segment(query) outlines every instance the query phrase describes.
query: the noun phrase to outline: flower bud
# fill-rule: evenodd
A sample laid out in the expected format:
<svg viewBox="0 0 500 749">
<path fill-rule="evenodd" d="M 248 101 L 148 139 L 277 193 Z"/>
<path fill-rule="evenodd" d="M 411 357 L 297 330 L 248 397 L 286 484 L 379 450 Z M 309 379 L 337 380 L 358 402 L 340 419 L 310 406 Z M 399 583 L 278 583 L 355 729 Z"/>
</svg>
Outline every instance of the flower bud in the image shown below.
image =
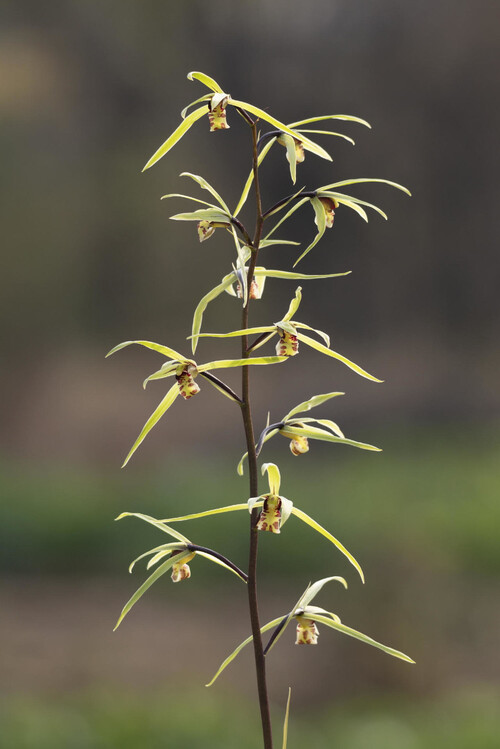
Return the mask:
<svg viewBox="0 0 500 749">
<path fill-rule="evenodd" d="M 319 633 L 315 621 L 302 617 L 297 618 L 296 641 L 296 645 L 307 644 L 317 644 Z"/>
<path fill-rule="evenodd" d="M 266 495 L 264 499 L 263 507 L 256 525 L 257 530 L 269 531 L 276 534 L 280 534 L 281 512 L 281 500 L 278 496 Z"/>
</svg>

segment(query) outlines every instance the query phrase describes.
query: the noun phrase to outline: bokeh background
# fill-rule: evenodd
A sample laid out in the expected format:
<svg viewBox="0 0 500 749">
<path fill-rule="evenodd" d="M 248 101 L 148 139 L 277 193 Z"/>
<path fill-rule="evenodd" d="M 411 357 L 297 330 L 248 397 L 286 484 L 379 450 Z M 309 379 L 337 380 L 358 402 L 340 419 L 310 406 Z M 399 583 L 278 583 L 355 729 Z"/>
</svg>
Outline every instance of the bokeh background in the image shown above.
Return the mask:
<svg viewBox="0 0 500 749">
<path fill-rule="evenodd" d="M 158 200 L 165 192 L 199 192 L 177 175 L 184 170 L 205 175 L 234 205 L 250 165 L 248 133 L 234 113 L 229 132 L 210 134 L 204 120 L 153 170 L 140 174 L 146 160 L 178 123 L 181 108 L 205 91 L 185 78 L 189 70 L 205 70 L 236 97 L 258 104 L 286 122 L 316 114 L 351 113 L 370 120 L 373 130 L 343 123 L 337 129 L 356 138 L 356 146 L 326 136 L 322 142 L 334 156 L 332 165 L 308 155 L 297 180 L 311 188 L 347 177 L 386 177 L 411 187 L 413 198 L 381 185 L 352 188 L 389 212 L 387 224 L 375 214 L 368 225 L 346 210 L 338 210 L 335 226 L 301 265 L 305 273 L 354 272 L 346 278 L 305 283 L 301 319 L 332 334 L 332 346 L 386 381 L 376 385 L 309 350 L 280 369 L 253 372 L 257 426 L 315 393 L 338 389 L 347 393 L 323 409 L 353 437 L 385 448 L 378 455 L 316 444 L 305 458 L 292 459 L 285 440 L 274 440 L 265 455 L 283 469 L 283 492 L 338 535 L 362 563 L 368 579 L 364 588 L 339 555 L 291 520 L 282 536 L 261 539 L 262 619 L 272 619 L 290 606 L 311 579 L 345 573 L 350 591 L 326 589 L 319 603 L 338 612 L 345 622 L 413 655 L 418 664 L 412 667 L 323 630 L 318 648 L 294 648 L 292 634 L 270 656 L 270 689 L 278 739 L 288 684 L 293 686 L 290 744 L 351 749 L 490 748 L 498 745 L 499 490 L 498 215 L 499 51 L 500 6 L 494 1 L 309 0 L 107 1 L 25 0 L 3 4 L 0 38 L 2 285 L 0 325 L 2 341 L 0 452 L 2 474 L 0 661 L 1 749 L 132 749 L 136 747 L 258 747 L 259 731 L 251 657 L 247 653 L 208 691 L 203 686 L 225 655 L 248 634 L 244 589 L 221 572 L 195 561 L 191 581 L 177 587 L 162 579 L 113 635 L 111 631 L 122 605 L 143 579 L 142 569 L 127 577 L 129 559 L 160 542 L 156 533 L 131 520 L 112 522 L 123 509 L 165 516 L 246 500 L 246 484 L 234 471 L 243 448 L 240 421 L 231 403 L 206 386 L 195 401 L 177 403 L 123 472 L 119 467 L 138 431 L 165 391 L 159 382 L 142 391 L 141 382 L 160 362 L 153 352 L 128 350 L 105 362 L 103 354 L 119 341 L 146 337 L 186 351 L 192 311 L 199 298 L 229 270 L 234 248 L 223 232 L 199 246 L 193 226 L 167 220 L 186 205 Z M 245 565 L 247 520 L 242 516 L 191 524 L 185 532 Z M 272 280 L 252 313 L 255 324 L 281 318 L 296 285 Z M 275 146 L 263 169 L 265 205 L 290 192 L 284 151 Z M 228 296 L 209 307 L 205 329 L 224 330 L 240 317 L 235 300 Z M 307 243 L 314 233 L 312 214 L 306 212 L 281 235 Z M 289 269 L 297 251 L 283 246 L 269 251 L 268 266 Z M 236 343 L 200 344 L 200 359 L 236 354 Z"/>
</svg>

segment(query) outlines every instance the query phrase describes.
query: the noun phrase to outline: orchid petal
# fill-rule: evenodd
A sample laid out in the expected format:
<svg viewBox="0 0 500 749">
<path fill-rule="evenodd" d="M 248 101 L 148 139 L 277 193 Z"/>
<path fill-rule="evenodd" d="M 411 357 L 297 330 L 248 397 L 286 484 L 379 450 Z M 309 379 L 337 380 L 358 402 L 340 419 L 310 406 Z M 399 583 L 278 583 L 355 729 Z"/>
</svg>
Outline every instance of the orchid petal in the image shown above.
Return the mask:
<svg viewBox="0 0 500 749">
<path fill-rule="evenodd" d="M 345 435 L 336 423 L 328 419 L 317 419 L 316 422 L 332 430 L 333 433 L 342 438 L 345 438 Z"/>
<path fill-rule="evenodd" d="M 195 554 L 205 558 L 227 569 L 238 577 L 239 580 L 243 579 L 239 573 L 234 569 L 221 560 L 214 556 L 203 551 L 196 550 Z"/>
<path fill-rule="evenodd" d="M 199 337 L 225 338 L 238 337 L 242 336 L 268 332 L 275 332 L 275 325 L 271 326 L 266 326 L 244 329 L 233 331 L 226 333 L 200 333 Z"/>
<path fill-rule="evenodd" d="M 330 533 L 312 518 L 298 508 L 294 507 L 291 512 L 305 523 L 322 535 L 326 538 L 344 554 L 354 567 L 355 567 L 359 574 L 363 583 L 364 583 L 364 575 L 361 567 L 351 553 Z"/>
<path fill-rule="evenodd" d="M 194 221 L 198 222 L 204 220 L 214 223 L 221 223 L 230 224 L 230 216 L 219 209 L 215 208 L 213 209 L 201 209 L 191 212 L 181 213 L 170 216 L 170 220 L 183 221 Z"/>
<path fill-rule="evenodd" d="M 352 196 L 345 195 L 345 194 L 336 192 L 328 191 L 321 191 L 321 194 L 327 197 L 330 197 L 340 202 L 347 199 L 349 202 L 354 203 L 365 206 L 371 208 L 382 216 L 386 220 L 388 219 L 387 215 L 384 211 L 374 204 L 357 198 Z"/>
<path fill-rule="evenodd" d="M 318 229 L 316 236 L 311 243 L 303 252 L 295 262 L 293 266 L 294 268 L 301 259 L 307 255 L 320 240 L 325 232 L 326 228 L 325 211 L 323 205 L 318 197 L 314 197 L 309 200 L 315 212 L 315 219 Z"/>
<path fill-rule="evenodd" d="M 279 137 L 279 141 L 282 142 L 286 149 L 287 157 L 289 164 L 291 179 L 294 185 L 296 181 L 296 162 L 297 164 L 296 156 L 295 141 L 293 137 L 285 133 Z"/>
<path fill-rule="evenodd" d="M 333 131 L 312 129 L 307 129 L 301 128 L 297 130 L 300 133 L 308 133 L 330 135 L 339 137 L 349 142 L 353 145 L 355 145 L 355 141 L 350 137 L 342 133 L 337 132 Z"/>
<path fill-rule="evenodd" d="M 193 106 L 201 102 L 207 102 L 212 98 L 212 94 L 206 94 L 201 97 L 200 97 L 189 104 L 181 111 L 181 117 L 183 120 L 186 116 L 188 110 Z"/>
<path fill-rule="evenodd" d="M 286 314 L 283 318 L 281 322 L 289 321 L 293 319 L 293 317 L 298 309 L 302 300 L 301 287 L 299 286 L 296 290 L 294 298 L 290 302 L 289 308 Z"/>
<path fill-rule="evenodd" d="M 293 512 L 293 502 L 285 497 L 280 497 L 281 503 L 282 503 L 281 508 L 281 526 L 283 526 Z"/>
<path fill-rule="evenodd" d="M 304 610 L 304 615 L 307 617 L 309 613 L 316 613 L 323 614 L 332 618 L 336 623 L 341 623 L 341 619 L 337 615 L 332 612 L 329 612 L 324 609 L 320 607 L 307 605 Z"/>
<path fill-rule="evenodd" d="M 143 553 L 134 559 L 129 566 L 129 573 L 132 573 L 134 567 L 136 563 L 147 556 L 152 554 L 156 554 L 157 552 L 169 549 L 170 551 L 178 549 L 183 549 L 186 545 L 175 542 L 170 542 L 172 543 L 164 544 L 149 550 Z"/>
<path fill-rule="evenodd" d="M 264 365 L 281 363 L 287 360 L 287 357 L 275 356 L 268 356 L 270 357 L 265 357 L 230 360 L 223 360 L 211 362 L 202 365 L 197 369 L 200 373 L 207 370 L 255 365 Z"/>
<path fill-rule="evenodd" d="M 177 362 L 173 364 L 169 362 L 167 366 L 163 365 L 160 369 L 156 371 L 145 379 L 143 383 L 143 387 L 145 390 L 149 381 L 163 379 L 169 377 L 174 376 L 179 365 L 179 363 Z"/>
<path fill-rule="evenodd" d="M 235 274 L 231 273 L 222 280 L 222 282 L 212 289 L 201 299 L 196 308 L 194 313 L 192 327 L 192 352 L 195 353 L 198 343 L 200 330 L 202 325 L 203 315 L 209 303 L 219 296 L 223 291 L 228 289 L 235 280 Z"/>
<path fill-rule="evenodd" d="M 222 672 L 235 658 L 243 648 L 253 640 L 253 635 L 251 635 L 238 646 L 223 662 L 214 676 L 211 680 L 206 686 L 209 687 L 212 685 Z M 281 620 L 281 618 L 273 620 L 259 629 L 262 634 L 278 624 Z"/>
<path fill-rule="evenodd" d="M 262 449 L 262 445 L 270 439 L 279 432 L 279 429 L 275 429 L 266 433 L 262 440 L 259 440 L 256 446 L 257 455 L 260 454 L 260 450 Z M 247 451 L 242 457 L 239 462 L 237 467 L 237 471 L 238 475 L 243 476 L 244 472 L 243 467 L 245 459 L 248 457 Z"/>
<path fill-rule="evenodd" d="M 277 465 L 273 463 L 263 463 L 261 470 L 263 476 L 267 473 L 269 484 L 269 488 L 270 494 L 275 495 L 279 495 L 279 492 L 281 480 L 281 475 L 279 469 Z"/>
<path fill-rule="evenodd" d="M 133 340 L 124 342 L 116 346 L 106 354 L 106 358 L 120 350 L 130 345 L 135 344 L 140 345 L 155 351 L 180 362 L 185 361 L 184 357 L 173 349 L 153 342 L 142 340 Z"/>
<path fill-rule="evenodd" d="M 414 664 L 415 662 L 405 654 L 378 642 L 368 636 L 345 625 L 337 622 L 328 617 L 322 615 L 320 614 L 312 613 L 307 617 L 318 622 L 379 649 L 388 654 L 407 662 Z"/>
<path fill-rule="evenodd" d="M 268 277 L 280 278 L 290 280 L 313 280 L 345 276 L 351 274 L 353 271 L 331 274 L 321 274 L 315 275 L 299 273 L 287 271 L 264 269 L 256 268 L 255 276 L 264 275 Z"/>
<path fill-rule="evenodd" d="M 331 156 L 321 147 L 306 137 L 302 136 L 286 125 L 270 115 L 265 111 L 248 103 L 232 99 L 227 103 L 233 106 L 241 108 L 268 122 L 278 129 L 301 141 L 305 147 L 317 155 L 329 161 L 332 161 Z"/>
<path fill-rule="evenodd" d="M 194 123 L 208 112 L 208 105 L 203 105 L 203 106 L 195 110 L 185 117 L 180 124 L 172 134 L 153 155 L 147 162 L 142 171 L 149 169 L 152 166 L 166 154 L 182 137 L 191 127 Z"/>
<path fill-rule="evenodd" d="M 240 271 L 240 281 L 242 289 L 242 301 L 244 307 L 248 300 L 247 275 L 245 272 L 245 264 L 247 257 L 242 248 L 235 228 L 233 224 L 231 224 L 231 230 L 237 253 L 238 259 L 238 271 Z"/>
<path fill-rule="evenodd" d="M 128 454 L 122 466 L 125 467 L 137 449 L 150 431 L 152 429 L 174 402 L 180 393 L 179 388 L 177 383 L 175 383 L 162 400 L 153 413 L 146 422 L 139 435 Z"/>
<path fill-rule="evenodd" d="M 163 519 L 159 522 L 168 523 L 178 522 L 206 517 L 223 513 L 247 509 L 247 503 L 243 504 L 238 504 L 220 507 L 214 509 L 177 517 Z"/>
<path fill-rule="evenodd" d="M 330 576 L 332 577 L 323 578 L 308 586 L 299 600 L 293 611 L 294 612 L 301 608 L 305 609 L 320 591 L 327 582 L 332 581 L 340 582 L 347 590 L 347 583 L 343 577 L 337 576 Z"/>
<path fill-rule="evenodd" d="M 212 204 L 207 201 L 202 200 L 185 194 L 180 194 L 175 193 L 171 194 L 162 195 L 161 200 L 172 198 L 182 198 L 190 200 L 210 207 L 215 210 L 219 210 L 217 206 Z"/>
<path fill-rule="evenodd" d="M 328 190 L 353 184 L 378 182 L 386 184 L 402 191 L 411 196 L 411 192 L 405 187 L 399 184 L 385 179 L 375 178 L 360 178 L 356 179 L 345 180 L 330 184 L 320 188 L 320 191 Z"/>
<path fill-rule="evenodd" d="M 296 128 L 305 124 L 332 119 L 336 119 L 344 121 L 355 122 L 363 125 L 371 129 L 371 125 L 365 120 L 355 116 L 340 114 L 342 115 L 327 115 L 314 117 L 291 123 L 289 127 Z"/>
<path fill-rule="evenodd" d="M 249 175 L 243 189 L 242 194 L 236 207 L 233 213 L 233 216 L 236 217 L 245 203 L 247 199 L 250 189 L 254 179 L 254 174 L 252 169 Z M 268 143 L 264 146 L 258 157 L 257 165 L 260 166 L 260 165 L 272 146 L 276 139 L 275 137 Z"/>
<path fill-rule="evenodd" d="M 283 223 L 295 212 L 305 203 L 309 202 L 310 198 L 302 198 L 293 206 L 289 210 L 280 220 L 269 232 L 263 240 L 268 240 L 270 236 L 274 233 L 279 226 Z"/>
<path fill-rule="evenodd" d="M 281 245 L 288 245 L 299 246 L 300 242 L 285 240 L 278 239 L 276 240 L 261 240 L 259 246 L 261 249 L 268 246 Z"/>
<path fill-rule="evenodd" d="M 368 223 L 368 216 L 366 212 L 360 205 L 356 203 L 342 198 L 336 199 L 338 203 L 350 208 L 360 215 Z"/>
<path fill-rule="evenodd" d="M 344 438 L 337 437 L 323 430 L 314 428 L 313 427 L 303 428 L 296 426 L 286 426 L 287 433 L 294 434 L 308 438 L 313 439 L 341 444 L 349 445 L 370 451 L 381 452 L 381 449 L 372 445 Z"/>
<path fill-rule="evenodd" d="M 125 605 L 115 626 L 113 631 L 116 630 L 124 618 L 135 604 L 149 588 L 152 584 L 170 569 L 174 563 L 182 563 L 183 560 L 191 556 L 191 552 L 187 552 L 186 554 L 181 554 L 171 557 L 160 566 L 137 590 Z"/>
<path fill-rule="evenodd" d="M 264 502 L 262 496 L 257 496 L 259 497 L 254 497 L 249 499 L 246 506 L 250 514 L 251 514 L 253 509 L 262 506 Z"/>
<path fill-rule="evenodd" d="M 294 322 L 295 327 L 310 330 L 314 332 L 323 339 L 328 347 L 330 347 L 330 339 L 329 335 L 322 331 L 318 329 L 313 328 L 307 324 Z"/>
<path fill-rule="evenodd" d="M 207 75 L 201 72 L 197 71 L 192 71 L 188 73 L 187 77 L 189 81 L 197 80 L 209 88 L 213 91 L 217 93 L 223 93 L 223 91 L 219 85 L 214 79 Z"/>
<path fill-rule="evenodd" d="M 164 521 L 156 519 L 151 516 L 142 513 L 128 512 L 123 512 L 115 520 L 119 520 L 125 517 L 135 517 L 142 520 L 152 525 L 162 531 L 172 536 L 182 543 L 188 544 L 191 542 L 184 535 L 166 525 Z"/>
<path fill-rule="evenodd" d="M 332 398 L 346 394 L 342 392 L 331 392 L 329 393 L 316 395 L 305 401 L 299 404 L 295 407 L 285 416 L 283 420 L 287 421 L 296 414 L 308 411 L 317 406 L 322 404 Z"/>
<path fill-rule="evenodd" d="M 189 177 L 199 184 L 201 188 L 209 191 L 226 212 L 230 215 L 230 210 L 229 208 L 220 195 L 203 177 L 187 172 L 182 172 L 180 176 L 185 176 Z"/>
<path fill-rule="evenodd" d="M 348 359 L 306 335 L 298 333 L 297 336 L 300 341 L 322 353 L 333 358 L 337 359 L 357 373 L 361 376 L 378 383 L 383 382 L 383 381 L 371 375 L 356 364 Z"/>
</svg>

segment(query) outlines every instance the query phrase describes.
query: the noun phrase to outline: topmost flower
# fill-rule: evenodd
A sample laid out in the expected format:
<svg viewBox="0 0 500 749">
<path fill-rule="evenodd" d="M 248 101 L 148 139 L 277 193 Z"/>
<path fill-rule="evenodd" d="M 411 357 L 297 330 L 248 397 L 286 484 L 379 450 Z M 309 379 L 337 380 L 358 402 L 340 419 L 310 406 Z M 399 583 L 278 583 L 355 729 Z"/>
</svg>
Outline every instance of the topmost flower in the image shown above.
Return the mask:
<svg viewBox="0 0 500 749">
<path fill-rule="evenodd" d="M 169 151 L 191 127 L 194 123 L 204 115 L 208 115 L 211 131 L 230 128 L 226 120 L 226 108 L 230 106 L 235 107 L 268 122 L 282 133 L 290 136 L 304 148 L 327 160 L 332 161 L 331 157 L 322 147 L 315 143 L 302 133 L 298 132 L 252 104 L 234 99 L 222 89 L 215 80 L 203 73 L 194 71 L 187 75 L 189 80 L 197 80 L 204 84 L 211 92 L 190 103 L 181 113 L 182 122 L 172 134 L 153 155 L 146 164 L 143 171 L 151 167 Z M 203 104 L 187 115 L 188 109 L 192 106 L 201 103 Z"/>
</svg>

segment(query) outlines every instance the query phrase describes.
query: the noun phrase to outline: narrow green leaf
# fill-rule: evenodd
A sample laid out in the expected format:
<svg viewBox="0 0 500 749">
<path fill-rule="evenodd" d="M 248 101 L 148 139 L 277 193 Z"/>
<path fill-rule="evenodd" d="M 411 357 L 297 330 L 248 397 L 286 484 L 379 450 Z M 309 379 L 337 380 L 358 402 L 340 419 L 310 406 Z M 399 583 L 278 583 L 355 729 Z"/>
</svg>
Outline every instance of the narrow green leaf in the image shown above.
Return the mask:
<svg viewBox="0 0 500 749">
<path fill-rule="evenodd" d="M 197 80 L 209 88 L 214 92 L 219 93 L 223 93 L 223 91 L 219 85 L 214 79 L 207 75 L 201 72 L 197 71 L 191 71 L 187 76 L 188 80 L 192 81 Z"/>
<path fill-rule="evenodd" d="M 294 267 L 298 264 L 300 260 L 308 254 L 316 245 L 320 240 L 325 232 L 326 228 L 326 224 L 325 211 L 321 202 L 317 197 L 309 199 L 315 213 L 315 221 L 318 228 L 317 234 L 309 246 L 306 248 L 295 262 L 293 266 Z"/>
<path fill-rule="evenodd" d="M 145 424 L 127 456 L 122 466 L 125 467 L 137 449 L 150 431 L 172 405 L 180 393 L 179 388 L 177 383 L 175 383 L 168 392 Z"/>
<path fill-rule="evenodd" d="M 253 637 L 254 636 L 250 636 L 239 645 L 223 662 L 214 676 L 211 680 L 206 686 L 209 687 L 213 685 L 213 684 L 222 672 L 235 658 L 244 647 L 252 641 Z M 278 624 L 281 620 L 281 617 L 270 622 L 265 625 L 259 630 L 263 633 L 267 631 Z"/>
<path fill-rule="evenodd" d="M 283 730 L 283 736 L 282 749 L 287 749 L 288 727 L 289 718 L 289 714 L 291 695 L 291 687 L 289 687 L 288 694 L 288 699 L 287 699 L 285 715 Z"/>
<path fill-rule="evenodd" d="M 134 605 L 151 586 L 155 582 L 172 567 L 174 563 L 179 563 L 190 556 L 191 552 L 186 553 L 188 554 L 180 554 L 170 558 L 161 565 L 152 574 L 139 588 L 133 595 L 125 605 L 115 626 L 113 632 L 117 629 L 125 617 Z"/>
<path fill-rule="evenodd" d="M 405 654 L 390 647 L 384 645 L 376 641 L 368 636 L 345 625 L 337 622 L 328 617 L 315 613 L 311 613 L 308 617 L 331 628 L 379 649 L 386 653 L 409 663 L 416 663 L 412 659 Z"/>
<path fill-rule="evenodd" d="M 170 348 L 153 342 L 142 340 L 133 340 L 124 342 L 116 346 L 106 354 L 106 358 L 120 350 L 130 345 L 135 344 L 143 346 L 180 362 L 187 361 L 181 354 Z"/>
<path fill-rule="evenodd" d="M 331 392 L 329 393 L 316 395 L 305 401 L 300 403 L 295 407 L 284 417 L 283 421 L 288 421 L 293 416 L 300 413 L 308 411 L 315 407 L 324 403 L 332 398 L 344 395 L 346 394 L 343 392 Z"/>
<path fill-rule="evenodd" d="M 231 215 L 229 208 L 220 195 L 203 177 L 187 172 L 182 172 L 179 176 L 186 176 L 192 179 L 196 182 L 204 189 L 211 193 L 222 207 L 227 214 Z"/>
<path fill-rule="evenodd" d="M 338 548 L 357 570 L 364 584 L 364 575 L 361 567 L 354 557 L 343 545 L 343 544 L 317 522 L 301 510 L 293 506 L 291 513 L 295 515 L 305 523 L 329 540 L 332 544 Z"/>
<path fill-rule="evenodd" d="M 334 351 L 311 338 L 301 333 L 297 334 L 298 339 L 307 345 L 326 355 L 336 359 L 340 361 L 361 376 L 375 382 L 380 383 L 384 381 L 373 376 L 351 361 Z"/>
<path fill-rule="evenodd" d="M 278 129 L 300 140 L 306 148 L 317 155 L 329 161 L 332 161 L 331 156 L 321 147 L 308 138 L 303 136 L 275 118 L 270 115 L 265 111 L 248 103 L 235 100 L 231 98 L 228 103 L 235 107 L 239 107 L 247 111 L 268 122 Z"/>
<path fill-rule="evenodd" d="M 168 152 L 181 138 L 191 127 L 194 123 L 208 112 L 208 107 L 205 105 L 195 110 L 188 115 L 186 117 L 172 134 L 153 155 L 146 164 L 142 171 L 149 169 L 152 166 Z"/>
</svg>

